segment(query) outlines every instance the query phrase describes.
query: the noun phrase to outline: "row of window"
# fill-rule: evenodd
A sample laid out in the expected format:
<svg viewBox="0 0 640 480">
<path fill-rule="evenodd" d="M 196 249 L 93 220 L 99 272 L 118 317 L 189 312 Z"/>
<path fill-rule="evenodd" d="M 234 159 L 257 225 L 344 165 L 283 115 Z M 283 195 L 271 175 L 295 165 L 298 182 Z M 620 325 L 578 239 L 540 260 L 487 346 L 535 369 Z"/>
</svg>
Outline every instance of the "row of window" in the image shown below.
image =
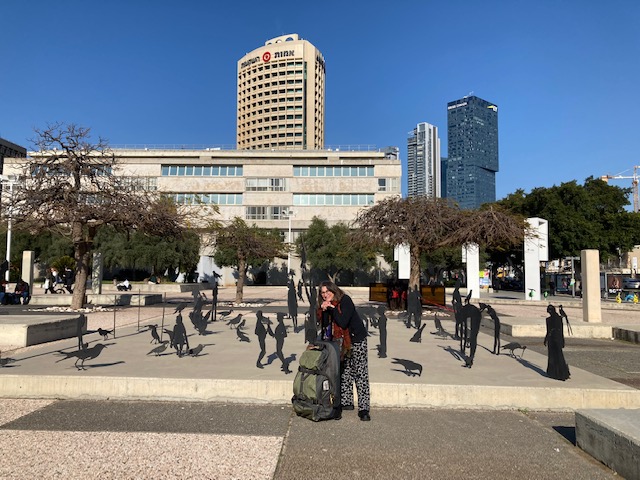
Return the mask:
<svg viewBox="0 0 640 480">
<path fill-rule="evenodd" d="M 167 197 L 173 200 L 177 205 L 205 205 L 209 204 L 222 205 L 242 205 L 242 194 L 232 193 L 176 193 L 174 194 L 168 194 Z"/>
<path fill-rule="evenodd" d="M 360 206 L 373 205 L 374 201 L 374 194 L 293 194 L 293 205 L 300 206 Z"/>
<path fill-rule="evenodd" d="M 161 169 L 162 173 L 162 176 L 243 176 L 243 166 L 239 165 L 217 166 L 175 165 L 162 165 Z"/>
<path fill-rule="evenodd" d="M 374 166 L 294 166 L 294 176 L 299 177 L 331 177 L 352 176 L 369 177 L 374 176 Z"/>
</svg>

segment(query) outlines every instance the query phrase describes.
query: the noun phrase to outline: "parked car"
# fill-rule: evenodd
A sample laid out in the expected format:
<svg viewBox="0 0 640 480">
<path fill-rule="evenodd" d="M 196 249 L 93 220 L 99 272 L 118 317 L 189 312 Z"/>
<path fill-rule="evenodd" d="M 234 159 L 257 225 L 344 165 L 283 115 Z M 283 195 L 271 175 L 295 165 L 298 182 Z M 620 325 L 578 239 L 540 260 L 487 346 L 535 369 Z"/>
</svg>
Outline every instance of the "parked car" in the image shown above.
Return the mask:
<svg viewBox="0 0 640 480">
<path fill-rule="evenodd" d="M 640 289 L 640 279 L 636 278 L 632 278 L 628 277 L 629 278 L 623 278 L 623 289 Z"/>
</svg>

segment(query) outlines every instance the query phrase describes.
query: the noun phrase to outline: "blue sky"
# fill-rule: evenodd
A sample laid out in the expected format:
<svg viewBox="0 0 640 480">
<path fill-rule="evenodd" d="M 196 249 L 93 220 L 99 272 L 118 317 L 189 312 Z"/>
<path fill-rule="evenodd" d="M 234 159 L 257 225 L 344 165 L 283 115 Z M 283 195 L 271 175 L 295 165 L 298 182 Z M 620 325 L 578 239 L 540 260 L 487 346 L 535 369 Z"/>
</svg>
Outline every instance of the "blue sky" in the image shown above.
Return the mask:
<svg viewBox="0 0 640 480">
<path fill-rule="evenodd" d="M 34 129 L 58 121 L 90 127 L 94 135 L 107 138 L 111 145 L 235 145 L 236 61 L 271 37 L 294 32 L 318 47 L 326 59 L 326 145 L 398 145 L 405 161 L 407 136 L 417 123 L 426 121 L 439 127 L 443 152 L 446 156 L 446 103 L 471 93 L 499 105 L 500 170 L 496 178 L 498 199 L 520 188 L 526 190 L 607 174 L 633 175 L 633 165 L 640 165 L 638 102 L 634 93 L 640 85 L 640 4 L 637 0 L 493 1 L 409 1 L 237 2 L 144 0 L 1 0 L 0 137 L 30 148 Z M 631 180 L 618 180 L 615 185 L 629 188 Z"/>
</svg>

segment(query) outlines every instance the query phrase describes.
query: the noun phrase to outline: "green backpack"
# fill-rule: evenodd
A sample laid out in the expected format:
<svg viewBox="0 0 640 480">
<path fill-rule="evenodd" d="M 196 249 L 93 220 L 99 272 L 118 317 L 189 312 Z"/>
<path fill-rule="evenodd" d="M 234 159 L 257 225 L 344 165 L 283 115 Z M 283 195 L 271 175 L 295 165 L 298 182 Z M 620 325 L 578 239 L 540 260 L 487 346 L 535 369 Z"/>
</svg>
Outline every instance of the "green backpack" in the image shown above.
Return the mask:
<svg viewBox="0 0 640 480">
<path fill-rule="evenodd" d="M 338 413 L 337 409 L 340 405 L 340 359 L 339 346 L 336 342 L 324 341 L 316 341 L 300 356 L 299 367 L 293 385 L 293 396 L 292 400 L 293 408 L 297 415 L 316 421 L 326 420 L 334 418 Z"/>
</svg>

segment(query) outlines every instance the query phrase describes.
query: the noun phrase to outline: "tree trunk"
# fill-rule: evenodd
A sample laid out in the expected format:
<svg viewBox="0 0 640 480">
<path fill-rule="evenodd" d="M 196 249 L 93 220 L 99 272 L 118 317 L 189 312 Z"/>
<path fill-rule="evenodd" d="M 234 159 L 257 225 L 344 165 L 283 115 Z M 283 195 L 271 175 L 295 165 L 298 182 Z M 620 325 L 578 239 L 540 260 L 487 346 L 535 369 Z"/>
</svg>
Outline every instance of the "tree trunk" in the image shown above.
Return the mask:
<svg viewBox="0 0 640 480">
<path fill-rule="evenodd" d="M 410 269 L 409 288 L 415 291 L 420 291 L 420 259 L 421 251 L 419 247 L 415 245 L 410 245 Z"/>
<path fill-rule="evenodd" d="M 236 285 L 236 296 L 235 303 L 242 303 L 243 299 L 243 289 L 246 277 L 246 273 L 247 269 L 246 260 L 243 258 L 239 258 L 238 263 L 238 279 Z"/>
<path fill-rule="evenodd" d="M 83 227 L 80 222 L 74 222 L 72 228 L 74 251 L 74 258 L 76 262 L 75 275 L 75 286 L 72 297 L 71 308 L 75 310 L 83 308 L 86 291 L 87 278 L 88 280 L 90 251 L 89 247 L 90 243 L 84 240 Z"/>
</svg>

